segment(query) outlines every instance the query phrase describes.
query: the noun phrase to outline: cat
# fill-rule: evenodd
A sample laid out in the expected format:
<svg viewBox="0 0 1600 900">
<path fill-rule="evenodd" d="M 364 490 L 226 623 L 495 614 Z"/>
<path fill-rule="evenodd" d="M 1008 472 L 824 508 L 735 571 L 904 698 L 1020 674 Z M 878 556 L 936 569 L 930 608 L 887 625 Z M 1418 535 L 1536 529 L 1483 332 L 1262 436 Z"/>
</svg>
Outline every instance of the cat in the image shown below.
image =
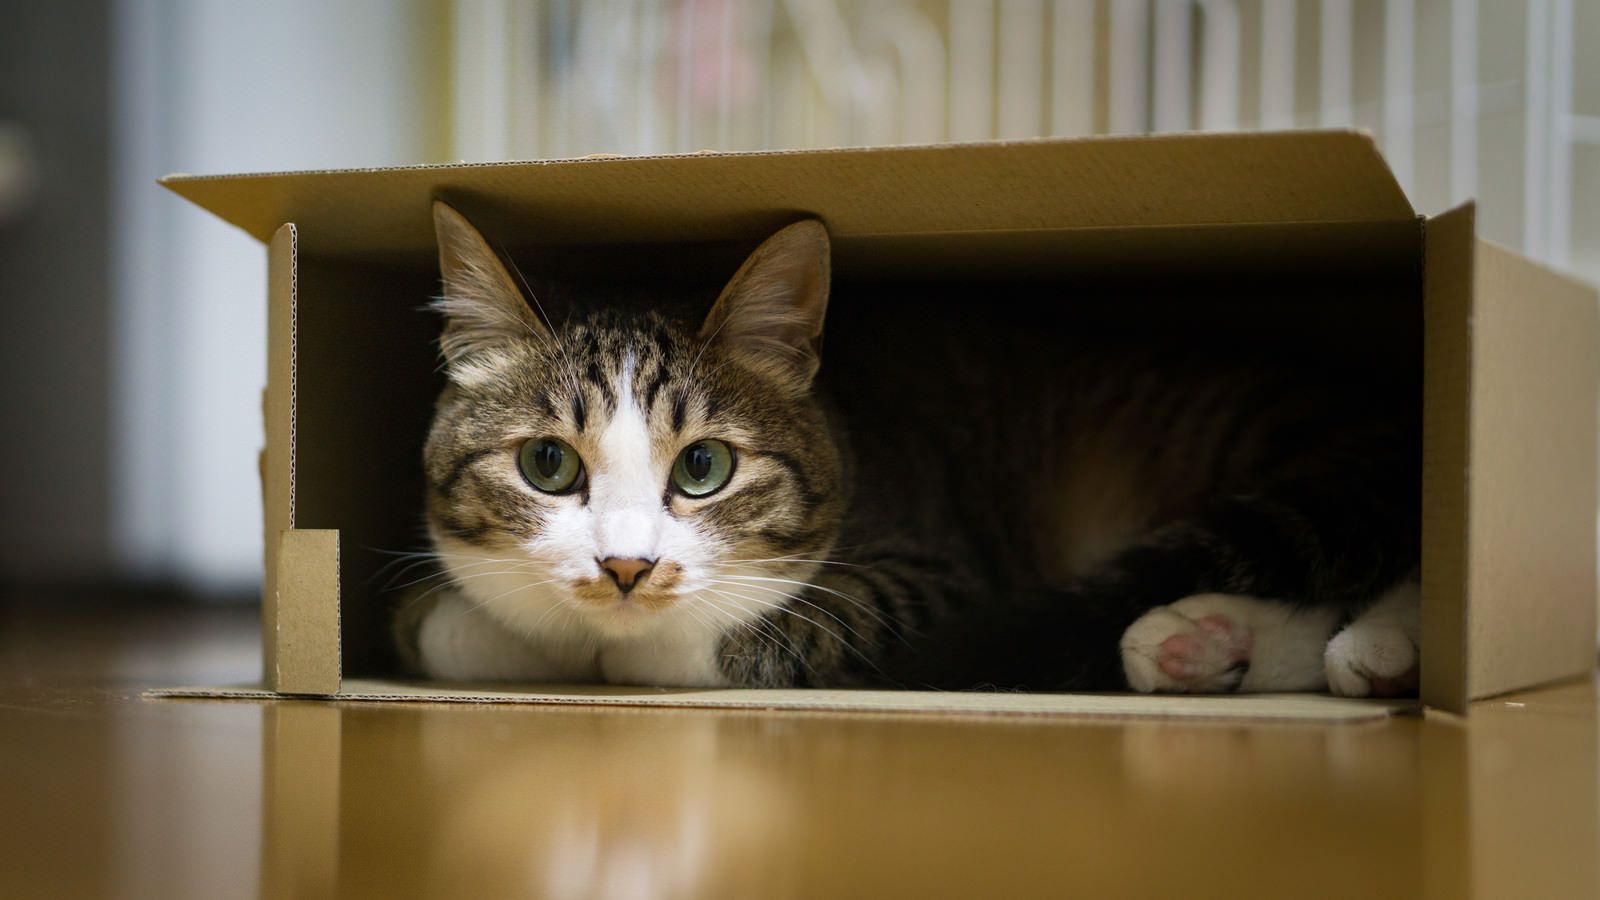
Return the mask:
<svg viewBox="0 0 1600 900">
<path fill-rule="evenodd" d="M 1419 662 L 1419 433 L 1407 390 L 1358 391 L 1358 382 L 1300 374 L 1209 347 L 1181 349 L 1066 336 L 1048 322 L 1007 321 L 1003 298 L 980 297 L 943 307 L 908 290 L 838 303 L 826 353 L 822 339 L 832 286 L 830 237 L 820 220 L 801 220 L 773 234 L 744 261 L 710 306 L 682 316 L 664 302 L 600 303 L 551 318 L 465 217 L 437 201 L 445 386 L 424 449 L 427 530 L 438 571 L 398 607 L 393 633 L 411 672 L 434 679 L 733 687 L 857 686 L 1166 692 L 1328 691 L 1352 697 L 1414 690 Z"/>
</svg>

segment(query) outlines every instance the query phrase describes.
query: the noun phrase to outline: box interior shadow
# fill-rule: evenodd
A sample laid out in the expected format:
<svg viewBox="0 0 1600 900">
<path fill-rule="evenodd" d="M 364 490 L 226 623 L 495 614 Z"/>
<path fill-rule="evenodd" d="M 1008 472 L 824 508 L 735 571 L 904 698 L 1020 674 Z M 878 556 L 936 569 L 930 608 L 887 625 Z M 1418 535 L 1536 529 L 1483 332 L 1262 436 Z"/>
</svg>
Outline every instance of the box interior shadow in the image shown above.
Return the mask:
<svg viewBox="0 0 1600 900">
<path fill-rule="evenodd" d="M 1373 382 L 1420 399 L 1422 352 L 1421 223 L 1415 222 L 1097 229 L 871 236 L 836 240 L 829 331 L 851 328 L 853 313 L 868 304 L 902 303 L 908 315 L 936 317 L 955 330 L 979 315 L 1001 326 L 1116 339 L 1184 340 L 1221 348 L 1272 348 L 1275 353 L 1367 372 Z M 421 449 L 443 374 L 435 342 L 442 322 L 426 305 L 439 291 L 437 266 L 431 251 L 356 256 L 318 252 L 313 233 L 303 238 L 297 274 L 299 383 L 295 431 L 296 528 L 340 531 L 340 626 L 344 677 L 385 677 L 395 672 L 386 619 L 398 587 L 419 576 L 412 553 L 423 549 Z M 643 285 L 675 300 L 691 315 L 701 314 L 755 243 L 529 244 L 491 203 L 461 206 L 535 285 L 551 278 L 569 285 Z"/>
</svg>

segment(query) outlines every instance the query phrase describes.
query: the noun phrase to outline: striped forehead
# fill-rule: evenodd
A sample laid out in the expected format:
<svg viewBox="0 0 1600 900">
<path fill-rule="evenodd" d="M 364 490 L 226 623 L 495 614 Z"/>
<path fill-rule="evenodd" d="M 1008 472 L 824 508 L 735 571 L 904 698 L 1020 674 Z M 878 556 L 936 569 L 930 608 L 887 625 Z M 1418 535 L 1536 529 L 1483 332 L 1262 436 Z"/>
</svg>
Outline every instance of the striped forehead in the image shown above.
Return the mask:
<svg viewBox="0 0 1600 900">
<path fill-rule="evenodd" d="M 570 414 L 580 432 L 595 424 L 596 413 L 602 411 L 606 420 L 632 409 L 649 421 L 663 416 L 675 431 L 683 429 L 694 393 L 683 385 L 680 373 L 687 367 L 677 358 L 683 350 L 662 327 L 623 339 L 611 334 L 586 334 L 589 351 L 574 367 L 576 385 Z"/>
</svg>

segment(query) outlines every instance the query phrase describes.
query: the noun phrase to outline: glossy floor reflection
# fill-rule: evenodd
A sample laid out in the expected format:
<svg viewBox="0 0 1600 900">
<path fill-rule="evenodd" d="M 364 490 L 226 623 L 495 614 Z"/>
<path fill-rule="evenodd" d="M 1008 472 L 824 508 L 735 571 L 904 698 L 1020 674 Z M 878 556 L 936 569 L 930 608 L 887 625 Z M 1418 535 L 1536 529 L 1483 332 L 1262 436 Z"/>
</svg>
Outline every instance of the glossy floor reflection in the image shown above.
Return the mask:
<svg viewBox="0 0 1600 900">
<path fill-rule="evenodd" d="M 0 896 L 250 897 L 405 896 L 592 898 L 925 896 L 1448 897 L 1575 897 L 1600 895 L 1600 792 L 1596 688 L 1593 679 L 1478 705 L 1468 720 L 1436 715 L 1363 725 L 1303 726 L 454 705 L 139 700 L 140 686 L 250 678 L 257 662 L 252 621 L 235 614 L 11 618 L 0 636 Z"/>
</svg>

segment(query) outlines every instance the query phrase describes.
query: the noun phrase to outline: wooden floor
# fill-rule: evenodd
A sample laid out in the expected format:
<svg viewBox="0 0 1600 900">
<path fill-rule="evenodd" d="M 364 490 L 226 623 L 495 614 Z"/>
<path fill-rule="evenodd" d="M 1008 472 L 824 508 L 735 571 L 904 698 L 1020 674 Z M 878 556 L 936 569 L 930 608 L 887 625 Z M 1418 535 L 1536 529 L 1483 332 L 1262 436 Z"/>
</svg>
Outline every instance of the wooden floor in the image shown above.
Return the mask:
<svg viewBox="0 0 1600 900">
<path fill-rule="evenodd" d="M 1600 767 L 1594 678 L 1480 704 L 1467 719 L 1433 714 L 1372 724 L 1326 726 L 722 711 L 143 700 L 142 687 L 258 678 L 257 629 L 247 610 L 84 611 L 0 614 L 0 897 L 671 897 L 1313 897 L 1600 897 Z"/>
</svg>

